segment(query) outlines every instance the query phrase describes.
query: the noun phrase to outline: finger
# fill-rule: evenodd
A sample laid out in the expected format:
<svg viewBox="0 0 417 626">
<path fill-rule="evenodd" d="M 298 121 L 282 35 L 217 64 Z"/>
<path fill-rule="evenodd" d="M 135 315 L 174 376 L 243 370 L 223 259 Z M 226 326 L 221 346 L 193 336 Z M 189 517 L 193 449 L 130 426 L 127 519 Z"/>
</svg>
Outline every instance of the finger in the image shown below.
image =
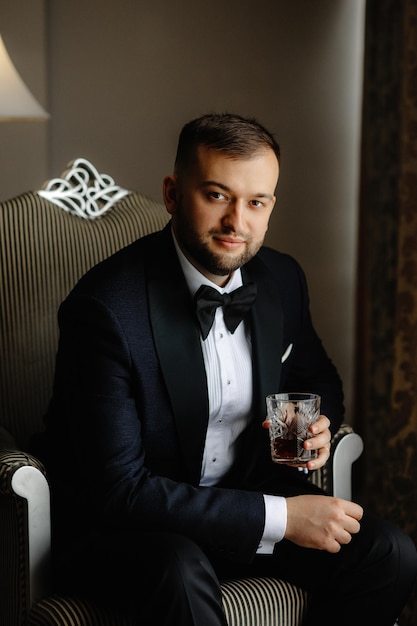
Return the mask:
<svg viewBox="0 0 417 626">
<path fill-rule="evenodd" d="M 351 535 L 353 534 L 357 534 L 360 530 L 361 526 L 358 520 L 353 518 L 350 518 L 348 523 L 346 525 L 346 531 L 350 533 Z"/>
<path fill-rule="evenodd" d="M 328 542 L 328 546 L 327 544 L 324 549 L 328 552 L 332 553 L 336 553 L 340 551 L 341 549 L 341 545 L 336 539 L 332 539 L 334 540 Z"/>
<path fill-rule="evenodd" d="M 331 497 L 342 509 L 345 516 L 345 520 L 342 525 L 350 532 L 359 532 L 360 528 L 360 521 L 362 518 L 364 512 L 362 506 L 356 503 L 349 500 L 339 498 Z"/>
<path fill-rule="evenodd" d="M 320 415 L 319 419 L 310 426 L 310 431 L 314 434 L 318 434 L 324 432 L 329 432 L 330 435 L 330 431 L 329 429 L 330 425 L 330 420 L 324 415 Z"/>
<path fill-rule="evenodd" d="M 350 533 L 347 531 L 343 531 L 342 533 L 341 531 L 336 539 L 336 541 L 341 545 L 346 545 L 351 542 L 352 538 L 351 533 Z"/>
<path fill-rule="evenodd" d="M 318 450 L 318 456 L 313 460 L 307 462 L 307 468 L 310 470 L 315 470 L 325 465 L 329 458 L 330 454 L 325 448 L 322 448 Z"/>
<path fill-rule="evenodd" d="M 352 502 L 348 500 L 343 500 L 343 504 L 346 515 L 347 515 L 354 520 L 359 521 L 362 519 L 363 515 L 363 508 L 358 504 L 354 502 Z"/>
<path fill-rule="evenodd" d="M 319 450 L 325 448 L 330 452 L 331 447 L 330 434 L 328 431 L 325 433 L 321 433 L 317 435 L 306 440 L 303 445 L 305 449 Z"/>
<path fill-rule="evenodd" d="M 320 415 L 320 418 L 324 418 L 324 419 L 326 423 L 326 428 L 329 429 L 331 424 L 330 420 L 327 416 L 323 415 Z"/>
<path fill-rule="evenodd" d="M 324 446 L 318 450 L 318 456 L 323 458 L 327 461 L 329 459 L 330 455 L 330 446 Z"/>
</svg>

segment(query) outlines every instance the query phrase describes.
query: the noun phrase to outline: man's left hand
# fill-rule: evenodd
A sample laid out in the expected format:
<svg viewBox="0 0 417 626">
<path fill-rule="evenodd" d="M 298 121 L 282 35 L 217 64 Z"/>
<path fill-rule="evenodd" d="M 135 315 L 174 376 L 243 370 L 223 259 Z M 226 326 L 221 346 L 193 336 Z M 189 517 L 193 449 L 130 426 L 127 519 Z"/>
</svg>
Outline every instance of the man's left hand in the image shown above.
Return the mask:
<svg viewBox="0 0 417 626">
<path fill-rule="evenodd" d="M 313 436 L 304 442 L 304 448 L 307 450 L 318 450 L 318 457 L 304 464 L 295 465 L 291 464 L 292 467 L 296 467 L 305 468 L 309 470 L 315 470 L 321 467 L 323 467 L 329 458 L 331 446 L 331 434 L 329 429 L 330 421 L 325 415 L 320 415 L 318 420 L 315 423 L 311 425 L 310 430 Z M 264 428 L 269 428 L 269 421 L 268 418 L 262 424 Z"/>
</svg>

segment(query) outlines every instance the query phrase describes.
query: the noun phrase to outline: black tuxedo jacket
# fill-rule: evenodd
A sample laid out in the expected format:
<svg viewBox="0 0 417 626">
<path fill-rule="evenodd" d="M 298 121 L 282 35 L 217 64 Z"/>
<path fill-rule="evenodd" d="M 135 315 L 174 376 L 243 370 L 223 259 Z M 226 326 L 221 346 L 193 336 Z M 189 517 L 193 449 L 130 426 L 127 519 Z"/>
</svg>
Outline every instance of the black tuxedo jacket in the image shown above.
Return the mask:
<svg viewBox="0 0 417 626">
<path fill-rule="evenodd" d="M 163 231 L 142 238 L 93 268 L 81 279 L 59 309 L 60 336 L 53 395 L 46 418 L 47 448 L 46 462 L 51 476 L 53 513 L 59 521 L 56 532 L 65 542 L 70 528 L 72 534 L 83 534 L 97 528 L 110 533 L 117 530 L 168 530 L 190 536 L 207 549 L 214 550 L 233 559 L 247 561 L 254 557 L 263 530 L 264 510 L 262 492 L 287 495 L 312 490 L 296 470 L 273 464 L 270 459 L 268 432 L 260 426 L 266 415 L 265 395 L 272 393 L 293 390 L 315 392 L 322 396 L 322 412 L 330 418 L 335 433 L 343 417 L 341 382 L 312 325 L 305 276 L 293 258 L 265 247 L 242 269 L 243 281 L 255 280 L 258 294 L 250 316 L 253 357 L 253 421 L 240 437 L 235 464 L 219 486 L 202 488 L 198 486 L 208 418 L 208 397 L 200 337 L 191 297 L 176 255 L 169 224 Z M 280 363 L 285 351 L 289 358 Z"/>
</svg>

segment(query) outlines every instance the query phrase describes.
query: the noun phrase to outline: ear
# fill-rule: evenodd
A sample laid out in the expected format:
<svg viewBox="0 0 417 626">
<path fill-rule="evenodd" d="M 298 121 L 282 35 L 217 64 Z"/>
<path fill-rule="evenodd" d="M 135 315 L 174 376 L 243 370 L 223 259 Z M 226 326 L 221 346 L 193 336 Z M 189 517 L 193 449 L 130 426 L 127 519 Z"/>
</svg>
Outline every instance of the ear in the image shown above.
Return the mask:
<svg viewBox="0 0 417 626">
<path fill-rule="evenodd" d="M 164 178 L 163 183 L 163 197 L 165 205 L 167 210 L 170 214 L 174 214 L 176 210 L 177 206 L 177 193 L 178 195 L 177 181 L 174 175 L 169 175 Z"/>
</svg>

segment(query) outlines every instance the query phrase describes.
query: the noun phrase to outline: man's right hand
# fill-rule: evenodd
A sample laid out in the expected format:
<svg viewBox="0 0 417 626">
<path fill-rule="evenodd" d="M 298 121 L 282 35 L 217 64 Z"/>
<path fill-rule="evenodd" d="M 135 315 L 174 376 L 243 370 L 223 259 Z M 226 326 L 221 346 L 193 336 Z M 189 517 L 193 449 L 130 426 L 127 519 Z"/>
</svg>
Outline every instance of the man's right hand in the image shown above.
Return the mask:
<svg viewBox="0 0 417 626">
<path fill-rule="evenodd" d="M 360 529 L 359 521 L 363 515 L 363 510 L 360 505 L 343 499 L 318 495 L 301 495 L 287 498 L 287 524 L 285 538 L 302 547 L 312 548 L 335 553 L 341 549 L 341 545 L 350 543 L 353 534 L 358 533 Z"/>
</svg>

